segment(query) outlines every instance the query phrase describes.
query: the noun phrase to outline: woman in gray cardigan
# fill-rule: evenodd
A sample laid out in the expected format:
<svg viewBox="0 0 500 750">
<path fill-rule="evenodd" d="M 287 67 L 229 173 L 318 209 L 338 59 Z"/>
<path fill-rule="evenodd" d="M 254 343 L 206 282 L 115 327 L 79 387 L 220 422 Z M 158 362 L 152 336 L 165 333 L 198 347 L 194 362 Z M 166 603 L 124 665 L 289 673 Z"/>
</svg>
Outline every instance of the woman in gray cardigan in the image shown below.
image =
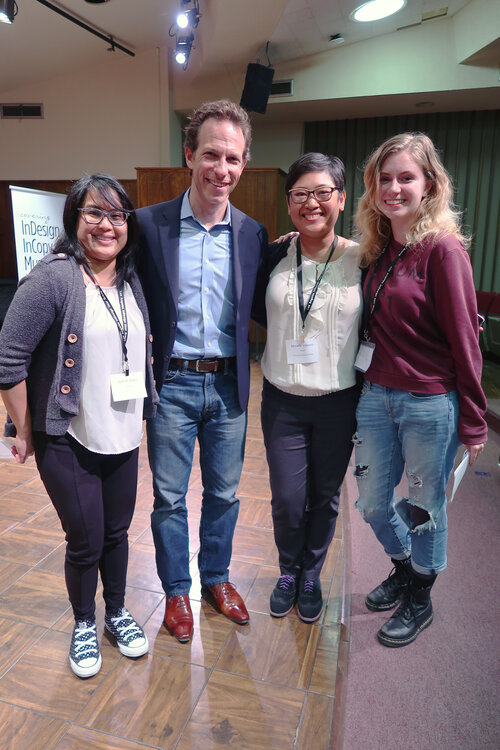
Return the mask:
<svg viewBox="0 0 500 750">
<path fill-rule="evenodd" d="M 153 417 L 157 400 L 151 366 L 151 337 L 146 303 L 135 271 L 133 258 L 137 239 L 137 224 L 131 200 L 119 182 L 105 174 L 81 177 L 71 188 L 64 207 L 64 229 L 53 248 L 20 283 L 0 333 L 0 391 L 16 432 L 12 452 L 20 464 L 34 453 L 40 475 L 66 534 L 65 578 L 75 620 L 69 656 L 71 670 L 81 678 L 91 677 L 100 670 L 101 658 L 95 623 L 95 596 L 100 569 L 105 605 L 105 627 L 115 639 L 120 652 L 129 657 L 140 657 L 148 651 L 147 637 L 124 606 L 128 548 L 128 531 L 135 506 L 139 445 L 141 441 L 143 417 Z"/>
</svg>

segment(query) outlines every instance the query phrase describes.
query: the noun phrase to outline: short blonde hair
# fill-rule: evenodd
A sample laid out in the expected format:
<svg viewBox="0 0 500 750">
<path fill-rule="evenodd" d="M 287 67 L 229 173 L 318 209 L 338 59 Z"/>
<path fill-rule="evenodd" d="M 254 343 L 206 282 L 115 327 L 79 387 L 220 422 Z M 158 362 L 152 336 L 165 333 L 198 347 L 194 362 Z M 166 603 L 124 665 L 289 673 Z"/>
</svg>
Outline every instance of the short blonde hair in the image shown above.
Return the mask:
<svg viewBox="0 0 500 750">
<path fill-rule="evenodd" d="M 439 234 L 443 236 L 453 234 L 467 247 L 471 239 L 462 234 L 460 227 L 461 212 L 457 210 L 453 202 L 453 189 L 451 179 L 443 165 L 432 140 L 424 133 L 404 133 L 391 137 L 375 149 L 365 164 L 364 179 L 365 191 L 359 200 L 355 217 L 356 238 L 362 247 L 363 255 L 363 265 L 370 265 L 381 253 L 391 237 L 391 227 L 389 219 L 382 214 L 377 205 L 380 175 L 384 163 L 388 156 L 404 151 L 408 152 L 420 168 L 431 185 L 428 194 L 424 196 L 418 209 L 413 224 L 409 227 L 406 238 L 407 243 L 417 245 L 426 238 Z"/>
</svg>

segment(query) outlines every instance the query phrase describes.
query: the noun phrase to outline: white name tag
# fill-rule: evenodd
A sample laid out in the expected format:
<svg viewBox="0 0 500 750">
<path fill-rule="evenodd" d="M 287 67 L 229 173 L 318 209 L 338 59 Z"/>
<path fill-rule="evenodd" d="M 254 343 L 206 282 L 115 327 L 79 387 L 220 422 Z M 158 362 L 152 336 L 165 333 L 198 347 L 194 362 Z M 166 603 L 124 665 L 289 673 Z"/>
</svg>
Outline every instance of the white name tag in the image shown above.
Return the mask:
<svg viewBox="0 0 500 750">
<path fill-rule="evenodd" d="M 286 344 L 287 360 L 288 364 L 303 363 L 301 364 L 319 362 L 318 345 L 316 339 L 305 339 L 304 341 L 296 340 L 287 340 Z"/>
<path fill-rule="evenodd" d="M 354 364 L 354 368 L 359 371 L 363 373 L 367 371 L 371 363 L 375 347 L 375 343 L 368 341 L 361 341 L 357 356 Z"/>
<path fill-rule="evenodd" d="M 123 373 L 117 374 L 113 374 L 110 376 L 112 396 L 113 401 L 117 402 L 147 397 L 143 373 L 138 372 L 130 372 L 128 376 Z"/>
</svg>

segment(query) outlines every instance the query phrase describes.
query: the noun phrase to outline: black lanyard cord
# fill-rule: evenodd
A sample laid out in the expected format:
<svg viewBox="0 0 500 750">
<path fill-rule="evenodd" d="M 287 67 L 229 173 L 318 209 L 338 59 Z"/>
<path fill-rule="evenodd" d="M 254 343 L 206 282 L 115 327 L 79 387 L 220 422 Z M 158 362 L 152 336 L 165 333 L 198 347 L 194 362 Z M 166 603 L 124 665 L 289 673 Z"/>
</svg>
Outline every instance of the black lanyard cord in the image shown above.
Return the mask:
<svg viewBox="0 0 500 750">
<path fill-rule="evenodd" d="M 310 294 L 310 296 L 304 308 L 302 269 L 302 257 L 300 243 L 300 237 L 297 237 L 296 244 L 297 272 L 298 302 L 299 304 L 299 309 L 302 321 L 302 327 L 304 328 L 307 316 L 312 306 L 321 281 L 326 270 L 328 264 L 337 246 L 338 240 L 337 234 L 335 237 L 330 249 L 328 256 L 323 269 L 316 281 Z"/>
<path fill-rule="evenodd" d="M 129 375 L 129 368 L 127 348 L 126 344 L 128 337 L 128 321 L 127 317 L 124 293 L 124 282 L 117 289 L 122 321 L 121 323 L 113 306 L 105 293 L 95 278 L 87 264 L 84 263 L 83 266 L 86 272 L 99 292 L 102 299 L 108 311 L 115 323 L 119 332 L 121 341 L 123 360 L 123 368 L 126 375 Z"/>
<path fill-rule="evenodd" d="M 392 272 L 396 264 L 406 251 L 407 247 L 406 243 L 388 267 L 384 276 L 380 282 L 369 304 L 369 300 L 371 292 L 371 285 L 373 278 L 373 274 L 369 277 L 366 287 L 366 292 L 364 296 L 363 321 L 363 338 L 369 341 L 369 324 L 372 316 L 380 293 Z M 383 257 L 388 249 L 389 245 L 386 246 L 377 260 L 374 269 L 374 274 L 380 265 Z"/>
</svg>

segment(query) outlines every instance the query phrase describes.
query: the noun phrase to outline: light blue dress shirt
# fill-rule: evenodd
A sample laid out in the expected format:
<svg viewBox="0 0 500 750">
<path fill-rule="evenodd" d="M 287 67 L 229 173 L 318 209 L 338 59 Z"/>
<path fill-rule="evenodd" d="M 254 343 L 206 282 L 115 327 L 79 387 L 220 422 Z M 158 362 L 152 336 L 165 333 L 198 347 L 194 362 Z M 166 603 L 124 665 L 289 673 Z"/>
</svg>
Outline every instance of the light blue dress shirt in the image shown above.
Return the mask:
<svg viewBox="0 0 500 750">
<path fill-rule="evenodd" d="M 172 357 L 190 359 L 234 356 L 236 352 L 235 331 L 235 315 L 233 293 L 231 214 L 229 203 L 224 220 L 209 230 L 195 218 L 190 204 L 188 190 L 182 201 L 180 219 L 178 317 L 176 337 Z"/>
</svg>

